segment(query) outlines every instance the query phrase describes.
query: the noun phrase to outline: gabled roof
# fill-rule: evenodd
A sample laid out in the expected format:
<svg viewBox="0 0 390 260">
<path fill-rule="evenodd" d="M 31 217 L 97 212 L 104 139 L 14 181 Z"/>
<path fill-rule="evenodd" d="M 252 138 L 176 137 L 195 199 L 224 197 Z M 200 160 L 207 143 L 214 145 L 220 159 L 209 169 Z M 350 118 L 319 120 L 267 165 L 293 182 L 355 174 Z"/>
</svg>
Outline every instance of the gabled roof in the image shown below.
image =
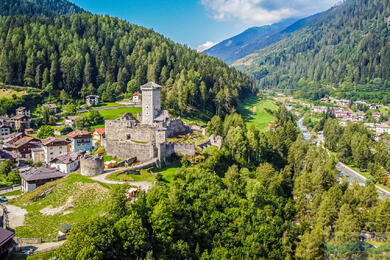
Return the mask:
<svg viewBox="0 0 390 260">
<path fill-rule="evenodd" d="M 67 175 L 63 173 L 54 168 L 47 168 L 41 167 L 43 168 L 33 168 L 27 171 L 23 172 L 20 173 L 20 176 L 26 181 L 47 180 L 45 179 L 61 178 Z"/>
<path fill-rule="evenodd" d="M 115 120 L 137 120 L 133 115 L 132 113 L 128 112 L 126 113 L 121 117 Z"/>
<path fill-rule="evenodd" d="M 27 109 L 24 107 L 20 107 L 15 110 L 17 111 L 22 111 Z"/>
<path fill-rule="evenodd" d="M 144 89 L 158 89 L 163 87 L 159 85 L 154 82 L 149 82 L 141 86 L 141 90 Z"/>
<path fill-rule="evenodd" d="M 91 133 L 88 131 L 77 130 L 75 131 L 74 131 L 66 135 L 70 138 L 85 137 L 91 137 Z"/>
<path fill-rule="evenodd" d="M 22 114 L 18 114 L 20 115 L 17 115 L 11 118 L 14 120 L 19 120 L 25 118 L 26 118 L 28 117 Z"/>
<path fill-rule="evenodd" d="M 99 98 L 99 96 L 97 95 L 90 95 L 86 96 L 86 98 Z"/>
<path fill-rule="evenodd" d="M 100 135 L 104 134 L 105 132 L 105 128 L 95 128 L 94 131 L 95 132 L 99 134 Z"/>
<path fill-rule="evenodd" d="M 61 146 L 66 145 L 70 143 L 69 141 L 63 138 L 49 137 L 48 138 L 41 140 L 42 145 L 47 146 Z"/>
<path fill-rule="evenodd" d="M 29 143 L 33 141 L 38 141 L 38 140 L 32 137 L 28 136 L 25 136 L 20 139 L 14 142 L 12 146 L 15 148 L 18 148 L 22 146 L 27 143 Z"/>
<path fill-rule="evenodd" d="M 68 164 L 76 161 L 80 159 L 81 155 L 81 153 L 80 153 L 72 152 L 74 153 L 70 153 L 57 157 L 50 162 L 53 163 L 57 163 Z"/>
<path fill-rule="evenodd" d="M 0 246 L 1 246 L 6 243 L 14 237 L 14 233 L 6 229 L 0 227 Z"/>
</svg>

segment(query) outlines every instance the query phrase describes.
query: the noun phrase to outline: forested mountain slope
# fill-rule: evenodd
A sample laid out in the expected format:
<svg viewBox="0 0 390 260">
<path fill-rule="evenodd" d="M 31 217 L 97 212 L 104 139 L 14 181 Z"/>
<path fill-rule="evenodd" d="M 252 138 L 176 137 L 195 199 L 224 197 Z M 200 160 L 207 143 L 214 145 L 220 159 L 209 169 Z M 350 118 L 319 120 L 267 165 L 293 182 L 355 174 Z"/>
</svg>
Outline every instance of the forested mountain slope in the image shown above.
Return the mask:
<svg viewBox="0 0 390 260">
<path fill-rule="evenodd" d="M 313 22 L 294 33 L 288 38 L 235 62 L 234 66 L 252 75 L 259 80 L 263 87 L 274 87 L 294 89 L 304 86 L 306 84 L 296 84 L 301 78 L 325 83 L 337 88 L 341 86 L 348 88 L 356 84 L 370 85 L 369 91 L 377 91 L 389 88 L 390 72 L 389 68 L 390 62 L 390 44 L 389 40 L 390 26 L 390 9 L 389 0 L 348 0 L 343 3 L 330 9 Z M 374 79 L 376 83 L 372 84 Z"/>
<path fill-rule="evenodd" d="M 71 15 L 77 13 L 82 13 L 86 11 L 76 5 L 65 0 L 0 0 L 0 14 L 4 16 L 15 15 L 30 15 L 28 16 L 37 15 L 43 15 L 53 17 L 59 15 Z"/>
<path fill-rule="evenodd" d="M 122 94 L 138 91 L 139 86 L 149 81 L 154 81 L 163 86 L 163 105 L 178 115 L 191 113 L 208 118 L 216 113 L 221 115 L 235 109 L 238 99 L 252 91 L 252 82 L 249 77 L 228 66 L 219 60 L 196 52 L 184 46 L 177 44 L 157 33 L 116 18 L 104 17 L 85 13 L 51 18 L 40 16 L 9 16 L 0 18 L 0 82 L 11 84 L 29 86 L 43 89 L 47 96 L 78 99 L 90 94 L 100 94 L 104 101 L 112 101 Z"/>
<path fill-rule="evenodd" d="M 319 14 L 314 15 L 298 20 L 294 18 L 287 19 L 275 24 L 258 27 L 252 27 L 240 34 L 223 41 L 207 50 L 203 51 L 208 55 L 222 59 L 225 63 L 231 64 L 235 61 L 258 50 L 262 49 L 287 37 L 296 30 L 298 30 L 315 19 Z"/>
</svg>

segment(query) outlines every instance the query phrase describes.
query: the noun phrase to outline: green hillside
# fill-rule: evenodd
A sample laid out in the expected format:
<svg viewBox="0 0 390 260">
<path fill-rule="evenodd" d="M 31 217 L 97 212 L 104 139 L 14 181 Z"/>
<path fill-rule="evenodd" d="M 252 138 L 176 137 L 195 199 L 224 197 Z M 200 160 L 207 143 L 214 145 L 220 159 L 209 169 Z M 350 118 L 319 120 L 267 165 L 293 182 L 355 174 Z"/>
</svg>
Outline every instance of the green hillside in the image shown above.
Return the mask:
<svg viewBox="0 0 390 260">
<path fill-rule="evenodd" d="M 329 91 L 336 89 L 344 96 L 350 98 L 365 98 L 385 102 L 389 101 L 390 75 L 389 67 L 390 63 L 389 39 L 390 29 L 390 13 L 388 0 L 348 0 L 325 12 L 314 21 L 280 42 L 252 54 L 236 62 L 235 67 L 251 75 L 258 80 L 263 88 L 300 89 L 310 90 L 313 86 L 312 82 L 316 82 L 315 88 L 325 88 Z"/>
<path fill-rule="evenodd" d="M 238 100 L 252 92 L 253 84 L 249 77 L 228 66 L 221 61 L 178 44 L 153 31 L 116 18 L 83 13 L 70 16 L 47 17 L 41 16 L 0 16 L 0 83 L 26 86 L 42 89 L 45 97 L 66 103 L 82 98 L 89 94 L 99 94 L 105 102 L 114 101 L 124 95 L 139 91 L 139 86 L 151 80 L 163 86 L 162 96 L 163 106 L 178 115 L 194 115 L 205 120 L 216 114 L 223 115 L 236 109 Z M 42 8 L 48 8 L 57 12 L 55 7 L 51 8 L 53 1 L 41 0 Z M 26 4 L 31 2 L 18 0 Z M 60 7 L 58 12 L 65 9 Z"/>
</svg>

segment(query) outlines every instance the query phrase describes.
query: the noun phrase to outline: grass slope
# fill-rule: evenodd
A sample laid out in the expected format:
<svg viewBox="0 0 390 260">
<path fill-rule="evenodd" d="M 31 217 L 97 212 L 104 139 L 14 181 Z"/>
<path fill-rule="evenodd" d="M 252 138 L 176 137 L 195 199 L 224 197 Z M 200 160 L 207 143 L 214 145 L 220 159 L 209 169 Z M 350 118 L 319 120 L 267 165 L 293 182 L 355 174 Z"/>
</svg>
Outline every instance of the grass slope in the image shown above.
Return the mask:
<svg viewBox="0 0 390 260">
<path fill-rule="evenodd" d="M 71 174 L 66 177 L 44 185 L 40 187 L 36 190 L 25 194 L 10 203 L 23 208 L 28 211 L 25 217 L 24 225 L 16 228 L 15 232 L 17 237 L 35 238 L 52 239 L 56 237 L 61 224 L 66 224 L 73 225 L 101 215 L 106 212 L 110 195 L 110 186 L 105 184 L 99 183 L 79 174 Z M 42 209 L 58 208 L 65 205 L 71 205 L 70 207 L 54 215 L 46 215 L 41 213 Z M 52 187 L 55 189 L 48 195 L 40 200 L 39 196 Z"/>
<path fill-rule="evenodd" d="M 99 112 L 105 120 L 113 120 L 118 118 L 122 116 L 126 113 L 130 112 L 131 113 L 136 117 L 138 112 L 142 112 L 142 108 L 138 107 L 133 107 L 129 108 L 120 108 L 116 109 L 106 110 L 99 111 Z M 90 128 L 104 128 L 105 126 L 104 124 L 101 124 L 93 126 Z M 88 113 L 84 113 L 84 115 L 86 115 L 90 112 L 86 112 Z"/>
<path fill-rule="evenodd" d="M 268 123 L 275 122 L 276 118 L 265 110 L 265 108 L 273 110 L 277 110 L 278 106 L 271 100 L 265 99 L 260 99 L 255 96 L 251 96 L 239 104 L 238 110 L 247 124 L 248 127 L 254 126 L 262 131 L 267 131 Z M 253 107 L 256 107 L 256 111 L 254 115 L 253 111 Z"/>
</svg>

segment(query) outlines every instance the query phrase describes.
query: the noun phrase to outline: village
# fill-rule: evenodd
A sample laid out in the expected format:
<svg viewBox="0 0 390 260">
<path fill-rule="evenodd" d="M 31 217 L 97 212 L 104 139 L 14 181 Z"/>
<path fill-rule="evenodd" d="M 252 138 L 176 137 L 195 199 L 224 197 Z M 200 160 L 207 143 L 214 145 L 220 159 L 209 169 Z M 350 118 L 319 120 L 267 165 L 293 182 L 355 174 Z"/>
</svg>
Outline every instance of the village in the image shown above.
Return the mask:
<svg viewBox="0 0 390 260">
<path fill-rule="evenodd" d="M 161 177 L 154 173 L 172 163 L 171 157 L 179 157 L 183 156 L 192 159 L 209 147 L 221 148 L 222 138 L 218 136 L 207 136 L 204 127 L 186 123 L 179 118 L 174 118 L 165 110 L 161 107 L 160 86 L 152 81 L 140 87 L 141 93 L 134 93 L 128 102 L 129 112 L 133 108 L 139 108 L 137 114 L 123 111 L 118 118 L 105 120 L 104 127 L 99 127 L 88 130 L 78 129 L 75 122 L 79 115 L 61 116 L 61 112 L 56 104 L 43 104 L 57 119 L 57 129 L 65 127 L 68 131 L 64 133 L 58 130 L 44 138 L 39 138 L 41 130 L 31 128 L 32 112 L 29 107 L 20 107 L 15 110 L 15 115 L 4 116 L 0 117 L 0 161 L 3 165 L 7 165 L 16 175 L 13 180 L 6 178 L 0 190 L 3 226 L 13 230 L 23 225 L 23 221 L 15 224 L 20 217 L 24 220 L 25 210 L 5 202 L 16 199 L 23 194 L 31 193 L 38 189 L 42 198 L 53 192 L 53 188 L 45 188 L 43 194 L 39 188 L 46 184 L 50 185 L 56 181 L 65 177 L 78 178 L 73 176 L 79 175 L 86 180 L 109 185 L 129 183 L 131 187 L 127 192 L 128 200 L 134 200 L 139 192 L 143 191 L 147 192 Z M 91 111 L 100 104 L 100 97 L 96 95 L 87 95 L 85 101 L 86 105 L 81 112 Z M 67 206 L 57 212 L 49 214 L 41 210 L 42 215 L 53 215 L 64 212 Z M 66 233 L 60 231 L 56 239 L 61 240 L 66 237 Z M 16 238 L 22 245 L 26 242 L 21 238 Z M 7 239 L 11 239 L 15 236 L 7 234 Z M 114 106 L 110 111 L 119 110 Z M 10 232 L 2 228 L 1 232 Z M 149 175 L 143 179 L 139 177 Z"/>
<path fill-rule="evenodd" d="M 363 123 L 373 134 L 375 140 L 378 141 L 385 135 L 390 134 L 390 122 L 388 117 L 390 109 L 390 107 L 382 105 L 372 104 L 359 100 L 351 102 L 350 100 L 333 98 L 329 97 L 324 97 L 319 100 L 320 105 L 309 104 L 305 102 L 299 102 L 299 104 L 308 109 L 312 113 L 313 117 L 320 117 L 324 114 L 329 113 L 333 115 L 339 122 L 340 126 L 347 126 L 348 123 Z M 322 133 L 317 133 L 321 137 Z"/>
</svg>

